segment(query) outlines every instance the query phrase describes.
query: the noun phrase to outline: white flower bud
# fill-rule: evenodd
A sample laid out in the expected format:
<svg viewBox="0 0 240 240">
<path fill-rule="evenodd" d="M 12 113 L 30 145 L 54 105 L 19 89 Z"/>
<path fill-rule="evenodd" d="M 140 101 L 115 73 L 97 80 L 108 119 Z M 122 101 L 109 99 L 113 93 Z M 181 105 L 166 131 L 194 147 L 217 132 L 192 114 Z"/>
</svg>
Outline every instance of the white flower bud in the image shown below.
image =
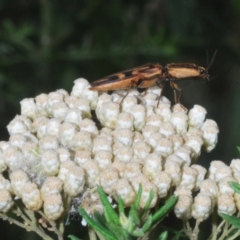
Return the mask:
<svg viewBox="0 0 240 240">
<path fill-rule="evenodd" d="M 112 194 L 115 187 L 115 185 L 118 180 L 119 179 L 117 170 L 111 167 L 107 167 L 106 169 L 102 170 L 102 171 L 99 176 L 99 180 L 101 185 L 106 193 L 108 194 Z"/>
<path fill-rule="evenodd" d="M 80 98 L 78 98 L 74 101 L 74 105 L 70 108 L 78 108 L 76 109 L 80 110 L 82 118 L 91 118 L 91 114 L 90 103 L 88 99 Z"/>
<path fill-rule="evenodd" d="M 230 164 L 230 167 L 233 173 L 237 175 L 238 174 L 240 174 L 240 159 L 233 159 Z"/>
<path fill-rule="evenodd" d="M 127 146 L 131 146 L 133 141 L 133 132 L 131 130 L 127 129 L 123 129 L 125 128 L 121 129 L 116 129 L 114 132 L 114 140 L 117 141 L 121 142 L 122 143 Z"/>
<path fill-rule="evenodd" d="M 159 174 L 160 171 L 161 173 L 162 167 L 162 160 L 161 155 L 160 155 L 156 153 L 152 153 L 147 156 L 143 166 L 142 171 L 148 178 L 151 181 L 155 179 Z M 156 184 L 155 181 L 154 183 Z"/>
<path fill-rule="evenodd" d="M 188 124 L 187 122 L 188 118 L 186 113 L 182 112 L 175 112 L 172 114 L 171 121 L 171 122 L 175 129 L 178 134 L 185 134 L 187 132 Z"/>
<path fill-rule="evenodd" d="M 49 120 L 48 118 L 41 116 L 42 117 L 35 118 L 33 123 L 34 131 L 37 132 L 37 137 L 39 138 L 43 137 L 46 133 L 47 127 Z"/>
<path fill-rule="evenodd" d="M 207 193 L 211 194 L 213 197 L 215 202 L 217 200 L 218 194 L 218 189 L 217 185 L 215 181 L 211 179 L 207 179 L 203 180 L 200 184 L 200 192 Z"/>
<path fill-rule="evenodd" d="M 58 102 L 53 104 L 51 108 L 52 114 L 54 118 L 57 118 L 64 119 L 69 108 L 67 107 L 66 102 L 65 104 L 62 100 L 62 102 Z"/>
<path fill-rule="evenodd" d="M 174 211 L 177 217 L 185 221 L 191 218 L 191 213 L 193 201 L 192 195 L 184 194 L 179 194 L 178 197 L 178 201 L 174 208 Z"/>
<path fill-rule="evenodd" d="M 21 110 L 21 114 L 27 117 L 32 118 L 32 119 L 36 117 L 36 104 L 35 106 L 34 98 L 26 98 L 21 101 L 20 100 Z"/>
<path fill-rule="evenodd" d="M 192 206 L 192 217 L 200 221 L 203 221 L 207 219 L 212 212 L 213 211 L 213 207 L 214 205 L 211 197 L 203 193 L 199 193 L 194 199 L 194 202 Z"/>
<path fill-rule="evenodd" d="M 107 151 L 112 152 L 112 142 L 101 137 L 101 138 L 98 137 L 94 139 L 93 144 L 93 148 L 92 150 L 93 154 L 96 154 L 98 151 L 103 150 Z"/>
<path fill-rule="evenodd" d="M 217 203 L 218 209 L 218 213 L 224 213 L 229 215 L 233 215 L 236 211 L 236 207 L 235 205 L 234 198 L 229 194 L 222 194 L 218 196 L 218 205 Z"/>
<path fill-rule="evenodd" d="M 38 147 L 37 143 L 31 142 L 27 142 L 23 145 L 22 150 L 22 152 L 25 160 L 30 168 L 32 168 L 36 167 L 40 160 L 40 156 L 38 152 Z"/>
<path fill-rule="evenodd" d="M 195 164 L 194 164 L 190 166 L 192 167 L 191 168 L 195 169 L 197 172 L 197 177 L 195 186 L 194 190 L 198 190 L 200 186 L 200 185 L 203 181 L 205 177 L 207 170 L 203 167 L 199 165 Z"/>
<path fill-rule="evenodd" d="M 117 141 L 113 144 L 112 149 L 112 151 L 114 155 L 116 155 L 118 151 L 124 147 L 128 147 L 122 143 L 118 141 Z"/>
<path fill-rule="evenodd" d="M 168 138 L 170 136 L 176 133 L 175 132 L 175 131 L 172 124 L 167 122 L 165 124 L 165 122 L 161 124 L 159 131 L 161 134 Z"/>
<path fill-rule="evenodd" d="M 28 128 L 22 120 L 17 116 L 7 125 L 7 129 L 10 135 L 16 134 L 20 133 L 18 134 L 23 134 L 27 132 L 28 130 Z"/>
<path fill-rule="evenodd" d="M 150 125 L 158 127 L 161 127 L 162 121 L 162 120 L 161 116 L 160 116 L 156 114 L 153 114 L 147 117 L 146 125 Z"/>
<path fill-rule="evenodd" d="M 162 117 L 164 123 L 165 122 L 169 122 L 171 119 L 171 117 L 172 113 L 170 107 L 172 106 L 168 103 L 166 103 L 160 102 L 157 107 L 156 109 L 155 107 L 155 113 Z"/>
<path fill-rule="evenodd" d="M 71 108 L 73 109 L 69 109 L 66 111 L 65 120 L 63 121 L 72 123 L 78 125 L 79 125 L 79 124 L 82 120 L 82 118 L 80 110 L 79 110 L 76 108 Z"/>
<path fill-rule="evenodd" d="M 204 147 L 207 152 L 209 152 L 213 149 L 214 149 L 216 145 L 218 140 L 218 136 L 219 130 L 217 125 L 215 121 L 207 119 L 204 123 L 201 128 L 203 132 Z"/>
<path fill-rule="evenodd" d="M 41 155 L 41 166 L 44 173 L 49 176 L 52 176 L 57 174 L 59 170 L 60 162 L 58 158 L 58 153 L 54 150 L 44 150 Z"/>
<path fill-rule="evenodd" d="M 13 204 L 12 198 L 10 194 L 7 190 L 1 189 L 0 192 L 0 212 L 6 213 L 11 208 Z"/>
<path fill-rule="evenodd" d="M 76 107 L 75 102 L 79 99 L 81 99 L 75 96 L 66 96 L 65 98 L 64 96 L 64 101 L 68 106 L 70 108 L 75 108 Z"/>
<path fill-rule="evenodd" d="M 222 180 L 227 177 L 233 177 L 232 173 L 231 168 L 224 164 L 220 164 L 222 163 L 219 161 L 212 161 L 209 170 L 209 178 L 215 180 L 216 182 L 220 182 Z"/>
<path fill-rule="evenodd" d="M 136 193 L 134 192 L 132 187 L 128 181 L 127 179 L 123 178 L 119 179 L 118 179 L 116 183 L 114 185 L 115 192 L 117 196 L 116 198 L 119 197 L 121 197 L 124 203 L 124 206 L 130 206 L 134 201 L 136 197 Z"/>
<path fill-rule="evenodd" d="M 40 191 L 41 191 L 41 196 L 43 200 L 46 196 L 46 195 L 56 193 L 60 193 L 62 189 L 63 185 L 63 182 L 59 179 L 61 178 L 55 177 L 47 177 L 43 183 L 43 184 Z"/>
<path fill-rule="evenodd" d="M 229 182 L 236 182 L 236 180 L 232 177 L 226 177 L 222 179 L 218 182 L 219 195 L 220 194 L 229 194 L 233 196 L 234 194 L 234 190 L 230 187 Z"/>
<path fill-rule="evenodd" d="M 1 173 L 0 175 L 0 190 L 3 190 L 4 189 L 10 192 L 12 192 L 12 188 L 11 184 L 9 180 L 5 178 L 4 177 Z"/>
<path fill-rule="evenodd" d="M 89 89 L 89 86 L 85 86 L 83 89 L 81 96 L 83 98 L 88 100 L 90 105 L 91 109 L 95 109 L 97 105 L 98 97 L 98 93 L 97 91 L 93 91 Z"/>
<path fill-rule="evenodd" d="M 47 116 L 47 107 L 48 95 L 43 93 L 35 97 L 36 107 L 37 109 L 36 110 L 39 115 L 43 116 Z"/>
<path fill-rule="evenodd" d="M 85 88 L 86 87 L 90 86 L 88 81 L 86 79 L 82 78 L 79 78 L 74 81 L 74 85 L 72 89 L 71 95 L 73 96 L 80 97 L 82 96 L 82 93 Z"/>
<path fill-rule="evenodd" d="M 168 156 L 165 160 L 165 164 L 171 164 L 173 162 L 177 163 L 182 167 L 185 163 L 185 161 L 181 158 L 178 156 L 174 154 L 172 154 Z"/>
<path fill-rule="evenodd" d="M 104 104 L 104 103 L 111 102 L 111 95 L 110 95 L 106 93 L 103 93 L 99 96 L 97 104 L 96 109 L 95 108 L 96 115 L 100 122 L 103 121 L 104 115 L 104 110 L 103 112 Z"/>
<path fill-rule="evenodd" d="M 155 149 L 158 144 L 159 140 L 160 142 L 163 137 L 163 135 L 161 133 L 157 132 L 155 133 L 153 133 L 150 137 L 146 139 L 146 141 L 151 147 L 151 148 Z"/>
<path fill-rule="evenodd" d="M 155 107 L 157 103 L 157 97 L 159 97 L 155 94 L 148 91 L 147 93 L 146 91 L 145 95 L 144 93 L 142 97 L 146 104 L 146 105 Z"/>
<path fill-rule="evenodd" d="M 171 186 L 171 178 L 168 174 L 168 173 L 162 171 L 158 171 L 158 172 L 155 177 L 154 177 L 152 181 L 156 185 L 157 189 L 158 196 L 159 198 L 163 198 L 166 197 Z"/>
<path fill-rule="evenodd" d="M 90 160 L 83 163 L 82 166 L 84 170 L 85 174 L 86 185 L 91 188 L 97 186 L 95 185 L 97 181 L 98 177 L 100 173 L 100 170 L 98 165 L 96 161 L 92 160 Z"/>
<path fill-rule="evenodd" d="M 149 154 L 151 150 L 150 146 L 146 143 L 143 141 L 139 141 L 134 143 L 133 143 L 132 147 L 134 152 L 134 158 L 136 159 L 140 158 L 138 159 L 144 159 L 144 161 Z"/>
<path fill-rule="evenodd" d="M 122 112 L 132 113 L 131 112 L 132 110 L 131 109 L 137 105 L 137 98 L 134 96 L 128 95 L 123 99 L 122 106 Z"/>
<path fill-rule="evenodd" d="M 195 188 L 196 183 L 197 175 L 198 172 L 194 169 L 190 167 L 186 166 L 183 166 L 182 173 L 182 177 L 180 182 L 178 186 L 178 188 L 186 188 L 191 190 Z"/>
<path fill-rule="evenodd" d="M 125 128 L 131 130 L 133 130 L 133 119 L 134 121 L 133 115 L 132 115 L 129 113 L 123 112 L 119 114 L 116 125 L 116 129 L 121 129 Z"/>
<path fill-rule="evenodd" d="M 173 145 L 173 150 L 176 151 L 179 147 L 183 145 L 184 141 L 182 137 L 180 135 L 176 134 L 171 134 L 173 135 L 168 136 L 168 139 L 172 141 Z"/>
<path fill-rule="evenodd" d="M 199 105 L 194 105 L 194 107 L 190 110 L 188 114 L 189 120 L 189 125 L 193 127 L 200 128 L 202 126 L 205 119 L 206 113 L 207 113 L 206 109 Z"/>
<path fill-rule="evenodd" d="M 184 160 L 186 165 L 189 166 L 190 166 L 190 165 L 192 161 L 192 153 L 190 148 L 186 146 L 181 146 L 183 147 L 180 147 L 173 153 Z"/>
<path fill-rule="evenodd" d="M 24 144 L 25 144 L 27 140 L 26 136 L 25 136 L 22 134 L 14 134 L 10 136 L 9 141 L 11 144 L 12 145 L 17 147 L 21 149 Z"/>
<path fill-rule="evenodd" d="M 171 141 L 172 140 L 170 140 L 166 138 L 162 138 L 162 140 L 161 138 L 154 149 L 155 152 L 160 152 L 167 155 L 171 154 L 173 151 L 173 145 Z"/>
<path fill-rule="evenodd" d="M 76 151 L 74 161 L 79 165 L 77 166 L 82 166 L 83 163 L 87 161 L 91 160 L 91 152 L 86 150 L 78 150 L 80 151 Z"/>
<path fill-rule="evenodd" d="M 81 132 L 76 133 L 73 138 L 72 140 L 72 144 L 75 151 L 82 150 L 91 150 L 92 148 L 92 143 L 91 134 L 89 132 L 83 131 L 79 131 Z"/>
<path fill-rule="evenodd" d="M 56 149 L 56 150 L 58 154 L 58 157 L 60 162 L 64 162 L 68 160 L 70 160 L 71 155 L 68 149 L 66 148 L 60 148 Z"/>
<path fill-rule="evenodd" d="M 115 128 L 119 113 L 119 104 L 110 102 L 107 102 L 102 104 L 102 107 L 101 111 L 102 117 L 101 119 L 99 118 L 100 121 L 103 126 L 108 127 L 112 129 L 114 129 Z"/>
<path fill-rule="evenodd" d="M 61 162 L 60 167 L 58 174 L 58 178 L 62 180 L 64 182 L 68 173 L 73 169 L 77 167 L 76 163 L 74 161 L 68 160 L 64 162 Z"/>
<path fill-rule="evenodd" d="M 134 119 L 133 125 L 135 130 L 137 131 L 141 131 L 145 124 L 146 115 L 146 111 L 143 105 L 135 105 L 132 107 L 131 108 L 129 113 L 133 115 Z"/>
<path fill-rule="evenodd" d="M 154 207 L 157 201 L 157 187 L 151 182 L 147 179 L 145 175 L 141 174 L 138 174 L 138 175 L 132 178 L 131 177 L 131 181 L 134 191 L 137 193 L 139 189 L 140 183 L 142 186 L 142 193 L 140 201 L 140 208 L 144 208 L 145 204 L 146 204 L 149 197 L 151 191 L 153 191 L 154 195 L 150 205 L 149 207 L 151 208 Z"/>
<path fill-rule="evenodd" d="M 143 135 L 139 132 L 138 131 L 134 131 L 134 135 L 133 142 L 143 141 L 144 139 Z"/>
<path fill-rule="evenodd" d="M 22 188 L 22 200 L 25 205 L 27 209 L 31 210 L 36 211 L 40 209 L 42 205 L 42 200 L 40 194 L 40 192 L 35 183 L 27 182 Z"/>
<path fill-rule="evenodd" d="M 47 218 L 47 219 L 51 220 L 55 220 L 59 218 L 63 212 L 64 210 L 63 206 L 63 202 L 60 194 L 58 193 L 52 193 L 54 194 L 50 194 L 46 195 L 44 199 L 43 198 L 44 204 L 44 212 Z"/>
<path fill-rule="evenodd" d="M 58 93 L 62 95 L 63 95 L 64 98 L 70 95 L 68 93 L 65 89 L 59 89 L 55 91 L 57 92 L 55 93 Z"/>
<path fill-rule="evenodd" d="M 123 174 L 120 170 L 120 167 L 118 170 L 121 177 L 121 175 L 127 178 L 128 179 L 132 179 L 134 177 L 140 175 L 138 174 L 142 174 L 141 171 L 141 167 L 139 163 L 134 162 L 130 162 L 124 165 L 124 169 L 121 169 L 125 172 Z"/>
<path fill-rule="evenodd" d="M 41 149 L 42 150 L 52 150 L 50 149 L 54 150 L 58 148 L 59 147 L 58 138 L 57 140 L 56 136 L 52 135 L 48 134 L 50 135 L 46 135 L 42 137 L 39 141 L 39 146 Z"/>
<path fill-rule="evenodd" d="M 164 168 L 164 172 L 168 173 L 168 174 L 171 178 L 172 186 L 175 186 L 179 184 L 180 182 L 182 173 L 181 166 L 179 163 L 173 162 L 166 162 Z"/>
<path fill-rule="evenodd" d="M 123 171 L 125 171 L 126 163 L 122 161 L 114 161 L 111 166 L 112 167 L 117 170 L 120 177 L 123 178 L 125 172 Z"/>
<path fill-rule="evenodd" d="M 24 158 L 22 152 L 18 150 L 18 148 L 14 146 L 12 146 L 8 148 L 3 152 L 3 157 L 6 164 L 9 168 L 12 171 L 22 168 L 24 163 Z"/>
<path fill-rule="evenodd" d="M 9 141 L 0 141 L 0 150 L 4 151 L 11 146 L 12 146 Z"/>
<path fill-rule="evenodd" d="M 96 125 L 96 123 L 92 120 L 87 118 L 83 120 L 79 123 L 79 126 L 81 130 L 82 131 L 86 131 L 90 133 L 91 133 L 92 137 L 97 137 L 99 133 L 97 128 Z"/>
<path fill-rule="evenodd" d="M 152 106 L 147 105 L 145 106 L 146 110 L 146 117 L 148 117 L 154 114 L 154 107 Z"/>
<path fill-rule="evenodd" d="M 84 177 L 84 173 L 83 169 L 79 167 L 75 167 L 74 169 L 70 169 L 68 173 L 64 182 L 64 190 L 69 196 L 73 197 L 79 194 L 83 191 L 85 181 Z"/>
<path fill-rule="evenodd" d="M 161 95 L 162 89 L 158 86 L 152 86 L 154 87 L 147 88 L 146 91 L 148 93 L 152 93 L 156 95 L 156 97 L 159 97 Z"/>
<path fill-rule="evenodd" d="M 125 146 L 123 146 L 116 152 L 115 156 L 114 161 L 118 161 L 129 162 L 132 160 L 133 156 L 133 148 Z"/>
<path fill-rule="evenodd" d="M 55 104 L 63 102 L 63 95 L 59 93 L 55 92 L 50 92 L 48 95 L 48 100 L 47 98 L 48 104 L 48 109 L 51 109 Z"/>
<path fill-rule="evenodd" d="M 151 138 L 152 134 L 157 133 L 159 132 L 159 128 L 155 126 L 147 125 L 149 126 L 144 126 L 142 130 L 142 134 L 146 140 L 150 138 Z"/>
<path fill-rule="evenodd" d="M 26 183 L 30 182 L 30 181 L 27 175 L 23 170 L 19 169 L 14 171 L 10 174 L 10 178 L 14 193 L 19 197 L 23 196 L 22 195 L 22 188 Z"/>
<path fill-rule="evenodd" d="M 201 152 L 201 148 L 203 144 L 203 139 L 198 136 L 190 136 L 192 137 L 188 137 L 187 141 L 185 142 L 185 146 L 187 146 L 191 148 L 193 154 L 193 158 L 194 160 L 197 159 Z"/>
<path fill-rule="evenodd" d="M 60 127 L 60 135 L 59 140 L 60 138 L 60 143 L 64 146 L 71 146 L 77 144 L 76 139 L 75 139 L 78 133 L 77 132 L 76 125 L 72 123 L 66 122 L 64 122 Z"/>
<path fill-rule="evenodd" d="M 100 150 L 95 153 L 94 159 L 98 164 L 100 170 L 102 170 L 106 168 L 111 165 L 113 156 L 112 157 L 112 153 L 108 151 L 102 150 Z"/>
</svg>

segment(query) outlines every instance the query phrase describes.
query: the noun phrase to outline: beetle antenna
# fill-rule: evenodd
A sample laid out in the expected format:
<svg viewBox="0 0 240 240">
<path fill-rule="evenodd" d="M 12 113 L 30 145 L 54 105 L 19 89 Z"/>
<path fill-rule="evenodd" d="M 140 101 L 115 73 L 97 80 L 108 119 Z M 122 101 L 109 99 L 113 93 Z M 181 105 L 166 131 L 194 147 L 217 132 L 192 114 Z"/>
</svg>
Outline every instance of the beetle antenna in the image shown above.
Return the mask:
<svg viewBox="0 0 240 240">
<path fill-rule="evenodd" d="M 207 70 L 208 68 L 209 70 L 212 65 L 215 59 L 216 55 L 218 51 L 219 50 L 216 50 L 213 55 L 213 56 L 211 60 L 209 65 L 208 50 L 207 53 L 207 63 L 208 61 Z"/>
</svg>

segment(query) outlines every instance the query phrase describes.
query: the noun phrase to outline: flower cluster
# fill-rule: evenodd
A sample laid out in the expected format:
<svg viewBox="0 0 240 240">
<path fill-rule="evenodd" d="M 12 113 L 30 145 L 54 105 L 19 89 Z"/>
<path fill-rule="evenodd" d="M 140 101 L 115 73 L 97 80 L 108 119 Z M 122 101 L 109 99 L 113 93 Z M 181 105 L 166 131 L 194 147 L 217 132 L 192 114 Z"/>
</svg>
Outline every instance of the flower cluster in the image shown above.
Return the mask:
<svg viewBox="0 0 240 240">
<path fill-rule="evenodd" d="M 157 87 L 150 88 L 143 94 L 133 89 L 128 92 L 121 91 L 110 94 L 97 92 L 89 90 L 89 82 L 84 79 L 77 79 L 71 93 L 61 90 L 47 94 L 42 94 L 30 99 L 21 100 L 21 114 L 15 117 L 7 127 L 10 136 L 9 141 L 0 141 L 0 208 L 0 212 L 6 212 L 13 206 L 15 199 L 21 199 L 26 208 L 33 211 L 37 211 L 42 209 L 48 220 L 57 220 L 64 212 L 64 199 L 69 198 L 80 204 L 90 213 L 96 210 L 101 211 L 101 206 L 96 192 L 92 191 L 97 185 L 101 185 L 106 193 L 115 198 L 122 197 L 125 206 L 130 206 L 135 199 L 140 183 L 143 189 L 140 205 L 144 206 L 152 190 L 155 198 L 151 201 L 151 207 L 155 206 L 158 199 L 166 197 L 170 191 L 174 191 L 180 197 L 175 209 L 176 216 L 184 220 L 191 218 L 205 220 L 217 204 L 219 212 L 233 214 L 240 205 L 239 195 L 235 194 L 228 185 L 228 181 L 237 181 L 240 177 L 240 160 L 233 160 L 229 168 L 222 161 L 213 161 L 206 179 L 207 170 L 201 166 L 195 163 L 202 150 L 209 152 L 216 146 L 219 131 L 216 122 L 205 118 L 207 112 L 203 107 L 196 105 L 188 112 L 182 105 L 177 104 L 172 107 L 170 101 L 164 97 L 159 100 L 161 89 Z M 193 199 L 192 191 L 199 191 L 198 195 Z M 7 171 L 9 178 L 5 177 Z"/>
</svg>

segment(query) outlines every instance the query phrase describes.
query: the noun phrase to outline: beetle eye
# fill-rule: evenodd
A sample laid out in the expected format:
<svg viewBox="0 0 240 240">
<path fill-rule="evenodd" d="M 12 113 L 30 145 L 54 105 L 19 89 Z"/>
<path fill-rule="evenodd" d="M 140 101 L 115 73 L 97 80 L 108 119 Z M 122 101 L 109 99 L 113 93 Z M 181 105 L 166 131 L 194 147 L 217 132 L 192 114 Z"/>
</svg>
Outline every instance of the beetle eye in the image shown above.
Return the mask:
<svg viewBox="0 0 240 240">
<path fill-rule="evenodd" d="M 203 69 L 198 70 L 200 71 L 200 74 L 204 74 L 205 72 L 205 70 Z"/>
</svg>

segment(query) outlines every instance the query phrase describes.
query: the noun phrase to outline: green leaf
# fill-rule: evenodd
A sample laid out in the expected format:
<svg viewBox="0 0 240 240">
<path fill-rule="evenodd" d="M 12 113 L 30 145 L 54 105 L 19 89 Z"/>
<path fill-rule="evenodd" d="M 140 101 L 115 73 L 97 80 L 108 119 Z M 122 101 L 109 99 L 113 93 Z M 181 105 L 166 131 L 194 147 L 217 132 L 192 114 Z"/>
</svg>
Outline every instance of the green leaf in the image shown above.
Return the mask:
<svg viewBox="0 0 240 240">
<path fill-rule="evenodd" d="M 135 208 L 138 209 L 140 204 L 141 197 L 142 193 L 142 186 L 140 183 L 138 191 L 137 196 L 133 204 L 137 207 Z"/>
<path fill-rule="evenodd" d="M 97 190 L 102 204 L 104 209 L 104 213 L 105 217 L 108 222 L 112 222 L 116 224 L 120 225 L 119 219 L 117 214 L 114 210 L 106 195 L 101 186 L 98 186 Z"/>
<path fill-rule="evenodd" d="M 168 234 L 168 233 L 169 232 L 165 231 L 163 232 L 159 235 L 158 240 L 167 240 Z"/>
<path fill-rule="evenodd" d="M 238 217 L 232 216 L 222 213 L 220 213 L 220 216 L 229 223 L 233 225 L 235 228 L 240 229 L 240 219 Z"/>
<path fill-rule="evenodd" d="M 73 235 L 68 235 L 68 239 L 69 238 L 72 240 L 82 240 L 78 238 Z"/>
<path fill-rule="evenodd" d="M 238 146 L 237 145 L 237 149 L 239 152 L 240 154 L 240 147 Z"/>
<path fill-rule="evenodd" d="M 151 203 L 153 199 L 154 195 L 154 194 L 153 190 L 151 190 L 147 201 L 144 207 L 144 212 L 148 211 Z"/>
<path fill-rule="evenodd" d="M 236 192 L 240 194 L 240 184 L 239 184 L 235 182 L 229 182 L 230 187 Z"/>
<path fill-rule="evenodd" d="M 114 236 L 114 234 L 105 227 L 100 224 L 92 219 L 83 208 L 79 207 L 79 212 L 80 214 L 87 222 L 92 228 L 102 234 L 106 239 L 111 240 L 118 240 L 118 238 Z"/>
<path fill-rule="evenodd" d="M 143 232 L 146 233 L 151 227 L 153 222 L 152 217 L 152 215 L 149 215 L 146 220 L 142 228 Z"/>
<path fill-rule="evenodd" d="M 119 215 L 122 214 L 124 214 L 125 216 L 124 207 L 124 203 L 121 197 L 119 197 L 118 200 L 118 207 Z"/>
<path fill-rule="evenodd" d="M 154 223 L 158 221 L 160 221 L 173 209 L 176 204 L 178 200 L 178 197 L 174 195 L 172 195 L 166 202 L 153 216 L 153 221 Z"/>
<path fill-rule="evenodd" d="M 112 233 L 116 236 L 118 240 L 128 240 L 128 239 L 130 240 L 131 238 L 128 232 L 124 229 L 118 225 L 115 224 L 110 222 L 105 223 L 107 224 L 108 229 L 110 229 Z"/>
</svg>

